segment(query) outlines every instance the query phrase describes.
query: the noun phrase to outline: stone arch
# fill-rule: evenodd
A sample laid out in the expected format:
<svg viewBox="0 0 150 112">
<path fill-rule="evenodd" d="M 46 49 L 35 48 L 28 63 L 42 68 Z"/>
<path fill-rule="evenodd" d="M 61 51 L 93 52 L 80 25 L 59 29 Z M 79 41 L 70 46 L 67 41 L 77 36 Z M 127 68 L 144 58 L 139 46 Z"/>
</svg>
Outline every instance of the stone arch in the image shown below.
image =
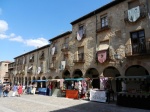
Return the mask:
<svg viewBox="0 0 150 112">
<path fill-rule="evenodd" d="M 41 88 L 41 83 L 39 82 L 37 82 L 37 88 Z M 38 80 L 42 79 L 39 77 L 41 76 L 37 77 L 37 81 Z"/>
<path fill-rule="evenodd" d="M 130 66 L 127 68 L 125 72 L 125 76 L 138 76 L 149 75 L 148 69 L 147 71 L 146 68 L 142 67 L 144 66 L 138 65 L 133 65 L 131 66 Z"/>
<path fill-rule="evenodd" d="M 83 74 L 81 70 L 79 69 L 75 69 L 77 70 L 74 70 L 72 77 L 75 78 L 79 78 L 83 77 Z"/>
<path fill-rule="evenodd" d="M 35 75 L 32 79 L 32 80 L 36 80 Z"/>
<path fill-rule="evenodd" d="M 42 83 L 42 88 L 46 88 L 46 82 L 44 81 Z M 47 80 L 46 79 L 45 75 L 44 77 L 43 75 L 42 80 Z"/>
<path fill-rule="evenodd" d="M 111 78 L 115 77 L 114 78 L 121 75 L 120 74 L 120 73 L 118 69 L 113 66 L 110 66 L 106 68 L 103 70 L 103 76 L 106 77 L 113 77 Z"/>
<path fill-rule="evenodd" d="M 122 86 L 121 85 L 121 81 L 119 80 L 115 80 L 115 76 L 116 77 L 120 76 L 120 73 L 118 69 L 113 66 L 109 66 L 103 70 L 103 76 L 105 77 L 109 77 L 111 80 L 111 85 L 113 90 L 118 92 L 121 91 Z"/>
<path fill-rule="evenodd" d="M 139 65 L 144 67 L 148 72 L 149 73 L 150 73 L 149 64 L 138 60 L 139 61 L 135 61 L 134 64 L 129 62 L 125 64 L 124 69 L 123 67 L 124 71 L 125 69 L 124 74 L 127 74 L 125 73 L 128 68 L 133 65 Z"/>
<path fill-rule="evenodd" d="M 62 74 L 62 78 L 65 79 L 66 78 L 70 78 L 71 76 L 70 77 L 70 72 L 68 70 L 64 70 Z"/>
<path fill-rule="evenodd" d="M 52 77 L 50 76 L 46 79 L 52 79 Z"/>
<path fill-rule="evenodd" d="M 99 72 L 94 68 L 89 68 L 86 72 L 84 77 L 89 78 L 98 78 L 99 76 Z"/>
<path fill-rule="evenodd" d="M 28 77 L 28 81 L 30 85 L 31 82 L 31 77 Z"/>
<path fill-rule="evenodd" d="M 27 77 L 25 77 L 25 84 L 27 87 Z"/>
</svg>

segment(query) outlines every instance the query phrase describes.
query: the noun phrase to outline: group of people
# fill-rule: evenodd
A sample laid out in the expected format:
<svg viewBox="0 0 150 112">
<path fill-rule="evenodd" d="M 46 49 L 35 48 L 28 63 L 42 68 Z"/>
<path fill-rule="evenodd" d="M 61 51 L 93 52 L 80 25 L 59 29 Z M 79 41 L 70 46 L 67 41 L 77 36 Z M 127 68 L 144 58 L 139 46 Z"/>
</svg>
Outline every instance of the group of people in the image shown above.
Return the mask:
<svg viewBox="0 0 150 112">
<path fill-rule="evenodd" d="M 9 92 L 12 91 L 13 91 L 12 96 L 16 96 L 17 92 L 19 97 L 20 97 L 23 92 L 23 88 L 21 84 L 17 84 L 19 85 L 15 84 L 12 88 L 9 84 L 3 85 L 1 82 L 0 84 L 0 97 L 1 97 L 3 93 L 3 97 L 8 97 Z"/>
</svg>

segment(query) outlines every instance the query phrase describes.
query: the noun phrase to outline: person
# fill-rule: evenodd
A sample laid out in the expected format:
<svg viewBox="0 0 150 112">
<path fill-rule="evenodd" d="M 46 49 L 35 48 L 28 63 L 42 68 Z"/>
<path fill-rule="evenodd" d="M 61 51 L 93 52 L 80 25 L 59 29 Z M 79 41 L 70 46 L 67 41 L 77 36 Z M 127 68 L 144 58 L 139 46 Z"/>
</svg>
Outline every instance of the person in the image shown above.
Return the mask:
<svg viewBox="0 0 150 112">
<path fill-rule="evenodd" d="M 52 82 L 49 82 L 48 89 L 49 87 L 49 96 L 52 96 L 52 89 L 53 87 Z"/>
<path fill-rule="evenodd" d="M 3 85 L 0 81 L 0 97 L 1 97 L 3 89 Z"/>
<path fill-rule="evenodd" d="M 10 85 L 8 83 L 7 85 L 3 87 L 3 93 L 4 97 L 8 97 L 8 94 L 10 90 Z"/>
<path fill-rule="evenodd" d="M 31 94 L 32 86 L 32 84 L 30 83 L 27 88 L 27 93 L 30 94 Z"/>
<path fill-rule="evenodd" d="M 18 96 L 20 97 L 23 91 L 22 89 L 22 85 L 20 83 L 18 86 Z"/>
<path fill-rule="evenodd" d="M 113 102 L 114 100 L 114 92 L 112 88 L 111 81 L 112 80 L 107 80 L 105 84 L 105 87 L 104 87 L 106 91 L 107 101 L 109 104 L 110 100 L 111 94 L 113 97 Z"/>
<path fill-rule="evenodd" d="M 33 87 L 32 85 L 33 88 L 32 91 L 33 95 L 35 95 L 36 89 L 35 83 L 33 83 Z"/>
<path fill-rule="evenodd" d="M 13 98 L 15 96 L 18 89 L 17 83 L 16 85 L 15 83 L 12 89 L 13 93 L 12 94 Z"/>
</svg>

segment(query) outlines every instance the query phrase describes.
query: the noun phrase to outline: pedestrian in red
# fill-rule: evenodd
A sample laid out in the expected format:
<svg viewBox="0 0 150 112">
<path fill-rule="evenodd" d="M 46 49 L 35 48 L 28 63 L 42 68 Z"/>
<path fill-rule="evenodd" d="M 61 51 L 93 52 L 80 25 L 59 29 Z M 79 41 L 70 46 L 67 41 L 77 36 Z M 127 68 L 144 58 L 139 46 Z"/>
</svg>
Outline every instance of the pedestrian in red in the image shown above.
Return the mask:
<svg viewBox="0 0 150 112">
<path fill-rule="evenodd" d="M 23 91 L 22 86 L 20 83 L 18 86 L 18 96 L 20 97 Z"/>
</svg>

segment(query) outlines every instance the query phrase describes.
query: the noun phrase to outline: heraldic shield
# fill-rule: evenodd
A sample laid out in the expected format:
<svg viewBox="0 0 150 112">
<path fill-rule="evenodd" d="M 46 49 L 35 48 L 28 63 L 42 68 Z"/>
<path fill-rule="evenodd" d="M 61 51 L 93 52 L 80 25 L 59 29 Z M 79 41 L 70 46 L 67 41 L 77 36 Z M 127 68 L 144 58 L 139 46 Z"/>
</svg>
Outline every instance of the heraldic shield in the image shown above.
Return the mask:
<svg viewBox="0 0 150 112">
<path fill-rule="evenodd" d="M 104 63 L 106 61 L 107 57 L 107 50 L 102 50 L 104 51 L 98 51 L 97 54 L 98 58 L 97 56 L 99 62 L 102 63 Z"/>
</svg>

